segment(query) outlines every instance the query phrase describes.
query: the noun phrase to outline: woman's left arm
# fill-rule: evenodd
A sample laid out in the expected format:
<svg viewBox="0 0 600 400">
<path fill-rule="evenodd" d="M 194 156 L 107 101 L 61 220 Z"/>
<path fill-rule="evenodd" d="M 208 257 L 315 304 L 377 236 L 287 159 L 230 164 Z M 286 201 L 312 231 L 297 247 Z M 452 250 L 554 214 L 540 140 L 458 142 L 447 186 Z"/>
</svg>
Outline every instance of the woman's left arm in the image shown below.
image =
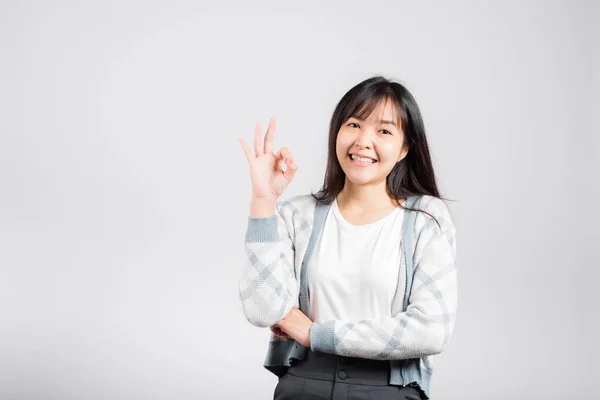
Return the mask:
<svg viewBox="0 0 600 400">
<path fill-rule="evenodd" d="M 320 323 L 313 323 L 301 311 L 294 309 L 277 325 L 293 338 L 313 350 L 346 356 L 385 360 L 414 358 L 441 353 L 448 343 L 455 324 L 457 303 L 457 285 L 455 229 L 448 215 L 443 218 L 442 229 L 437 229 L 434 235 L 429 231 L 421 234 L 416 246 L 414 279 L 407 310 L 391 317 L 363 320 L 355 323 L 339 320 L 331 320 Z"/>
<path fill-rule="evenodd" d="M 422 252 L 415 269 L 412 291 L 406 311 L 399 313 L 393 317 L 365 320 L 354 323 L 337 320 L 333 320 L 312 324 L 310 330 L 310 346 L 312 350 L 347 356 L 374 359 L 406 359 L 441 353 L 448 343 L 455 324 L 457 303 L 457 274 L 455 262 L 456 250 L 454 236 L 454 228 L 441 233 L 427 243 Z"/>
</svg>

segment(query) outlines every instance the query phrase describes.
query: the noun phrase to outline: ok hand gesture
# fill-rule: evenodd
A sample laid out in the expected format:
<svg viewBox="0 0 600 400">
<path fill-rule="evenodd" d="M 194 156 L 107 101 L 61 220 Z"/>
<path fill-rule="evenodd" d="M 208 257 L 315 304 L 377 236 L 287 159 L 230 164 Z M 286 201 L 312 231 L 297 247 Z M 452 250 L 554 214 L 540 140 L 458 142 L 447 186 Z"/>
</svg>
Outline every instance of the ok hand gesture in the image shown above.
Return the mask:
<svg viewBox="0 0 600 400">
<path fill-rule="evenodd" d="M 295 163 L 291 154 L 287 148 L 283 147 L 274 155 L 272 151 L 276 120 L 272 116 L 263 142 L 260 123 L 256 123 L 254 139 L 254 154 L 251 150 L 241 138 L 237 138 L 244 152 L 249 164 L 252 187 L 252 199 L 270 200 L 275 202 L 291 182 L 297 170 L 297 166 Z M 285 164 L 286 170 L 282 169 Z"/>
</svg>

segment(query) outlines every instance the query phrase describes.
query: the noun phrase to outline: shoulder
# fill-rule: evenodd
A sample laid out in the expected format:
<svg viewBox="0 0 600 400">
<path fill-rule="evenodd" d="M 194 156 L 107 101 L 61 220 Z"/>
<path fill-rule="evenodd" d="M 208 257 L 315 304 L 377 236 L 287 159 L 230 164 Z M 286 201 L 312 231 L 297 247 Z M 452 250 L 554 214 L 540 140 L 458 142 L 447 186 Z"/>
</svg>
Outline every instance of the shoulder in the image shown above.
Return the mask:
<svg viewBox="0 0 600 400">
<path fill-rule="evenodd" d="M 313 198 L 311 194 L 300 194 L 302 195 L 297 195 L 289 197 L 285 199 L 280 199 L 280 203 L 284 206 L 291 206 L 304 209 L 306 208 L 310 208 L 314 207 L 316 203 L 316 199 Z"/>
<path fill-rule="evenodd" d="M 418 212 L 415 222 L 416 239 L 415 252 L 415 259 L 420 261 L 427 247 L 437 254 L 450 254 L 452 258 L 456 256 L 456 230 L 449 210 L 446 204 L 443 200 L 433 196 L 423 195 L 417 207 L 427 213 Z M 449 249 L 450 253 L 444 253 L 445 249 Z M 432 217 L 435 217 L 435 221 Z"/>
<path fill-rule="evenodd" d="M 281 215 L 291 219 L 312 220 L 317 200 L 313 198 L 311 194 L 300 194 L 302 195 L 297 195 L 286 198 L 280 198 L 277 203 L 277 207 L 278 211 Z"/>
<path fill-rule="evenodd" d="M 418 212 L 415 223 L 417 232 L 423 229 L 433 230 L 433 232 L 438 234 L 447 231 L 452 231 L 455 229 L 452 217 L 449 209 L 446 204 L 442 199 L 429 195 L 422 195 L 420 200 L 418 203 L 418 208 L 426 212 Z"/>
</svg>

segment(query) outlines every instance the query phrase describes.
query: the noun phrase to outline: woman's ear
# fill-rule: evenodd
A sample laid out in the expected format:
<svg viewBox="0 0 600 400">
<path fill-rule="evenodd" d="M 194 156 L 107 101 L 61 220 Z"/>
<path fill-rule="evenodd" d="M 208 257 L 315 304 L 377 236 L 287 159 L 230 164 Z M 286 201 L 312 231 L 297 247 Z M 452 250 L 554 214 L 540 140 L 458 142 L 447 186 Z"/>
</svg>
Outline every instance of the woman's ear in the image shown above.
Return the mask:
<svg viewBox="0 0 600 400">
<path fill-rule="evenodd" d="M 398 160 L 396 161 L 399 162 L 405 158 L 409 151 L 409 147 L 408 145 L 404 145 L 401 152 Z"/>
</svg>

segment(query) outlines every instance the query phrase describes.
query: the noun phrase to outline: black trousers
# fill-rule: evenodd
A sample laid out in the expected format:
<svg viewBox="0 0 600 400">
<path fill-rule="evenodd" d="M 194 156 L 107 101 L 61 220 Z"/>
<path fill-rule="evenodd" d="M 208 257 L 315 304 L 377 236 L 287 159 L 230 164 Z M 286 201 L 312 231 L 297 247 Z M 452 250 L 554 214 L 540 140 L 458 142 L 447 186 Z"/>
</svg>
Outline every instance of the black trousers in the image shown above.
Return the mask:
<svg viewBox="0 0 600 400">
<path fill-rule="evenodd" d="M 344 357 L 318 352 L 309 351 L 305 360 L 296 363 L 289 368 L 285 375 L 280 378 L 274 392 L 274 400 L 365 400 L 374 399 L 389 400 L 393 399 L 404 400 L 422 400 L 420 388 L 409 386 L 402 387 L 389 385 L 390 369 L 389 361 L 372 360 L 359 358 Z"/>
</svg>

